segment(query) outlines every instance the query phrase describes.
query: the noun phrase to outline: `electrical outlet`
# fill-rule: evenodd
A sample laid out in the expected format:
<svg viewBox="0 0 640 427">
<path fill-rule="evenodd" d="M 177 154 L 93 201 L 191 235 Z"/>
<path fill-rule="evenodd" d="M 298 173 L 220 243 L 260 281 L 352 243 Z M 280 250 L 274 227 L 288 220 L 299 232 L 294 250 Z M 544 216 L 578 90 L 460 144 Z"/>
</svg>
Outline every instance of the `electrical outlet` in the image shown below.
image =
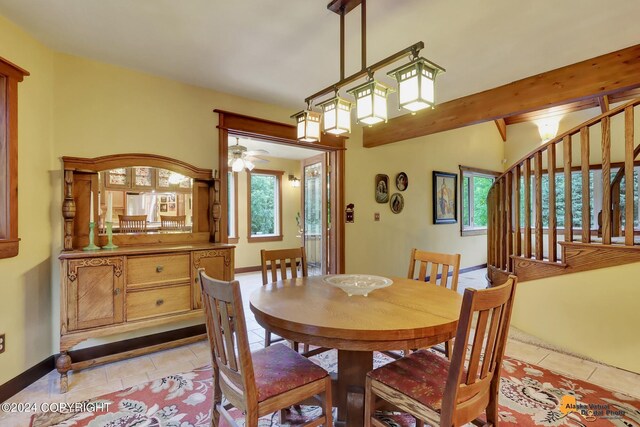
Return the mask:
<svg viewBox="0 0 640 427">
<path fill-rule="evenodd" d="M 380 221 L 380 213 L 374 213 L 374 221 Z"/>
<path fill-rule="evenodd" d="M 0 353 L 2 353 L 5 351 L 6 345 L 6 341 L 5 334 L 1 334 L 0 337 Z"/>
</svg>

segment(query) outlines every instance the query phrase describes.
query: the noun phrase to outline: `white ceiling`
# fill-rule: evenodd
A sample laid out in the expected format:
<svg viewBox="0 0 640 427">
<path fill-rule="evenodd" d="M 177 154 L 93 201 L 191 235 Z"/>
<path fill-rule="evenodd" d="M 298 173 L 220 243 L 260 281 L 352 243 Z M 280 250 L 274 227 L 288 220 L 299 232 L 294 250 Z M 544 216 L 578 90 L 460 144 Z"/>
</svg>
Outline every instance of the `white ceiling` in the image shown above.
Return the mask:
<svg viewBox="0 0 640 427">
<path fill-rule="evenodd" d="M 305 97 L 339 80 L 339 17 L 326 9 L 327 0 L 53 0 L 0 0 L 0 14 L 21 26 L 53 49 L 163 76 L 173 79 L 294 109 L 302 108 Z M 367 27 L 369 65 L 420 40 L 427 45 L 422 55 L 446 68 L 447 72 L 439 78 L 437 98 L 441 102 L 504 84 L 515 80 L 639 43 L 640 1 L 632 0 L 369 0 Z M 347 16 L 347 75 L 359 69 L 359 13 L 358 8 Z"/>
<path fill-rule="evenodd" d="M 246 147 L 248 151 L 263 149 L 269 154 L 259 155 L 259 157 L 267 157 L 300 160 L 306 159 L 322 153 L 322 151 L 304 148 L 295 147 L 290 145 L 280 144 L 253 138 L 248 138 L 240 137 L 238 141 L 239 144 Z M 236 144 L 236 138 L 231 136 L 228 139 L 228 146 L 232 146 Z"/>
</svg>

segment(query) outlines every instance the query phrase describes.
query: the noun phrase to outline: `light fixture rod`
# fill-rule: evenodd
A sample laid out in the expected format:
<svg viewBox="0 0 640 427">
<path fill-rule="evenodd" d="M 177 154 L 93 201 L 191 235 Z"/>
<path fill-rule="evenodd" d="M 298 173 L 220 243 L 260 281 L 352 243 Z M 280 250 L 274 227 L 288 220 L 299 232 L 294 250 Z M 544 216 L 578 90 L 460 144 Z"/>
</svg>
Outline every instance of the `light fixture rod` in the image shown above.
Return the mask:
<svg viewBox="0 0 640 427">
<path fill-rule="evenodd" d="M 366 0 L 362 0 L 361 7 L 361 63 L 362 69 L 366 69 L 366 11 Z"/>
<path fill-rule="evenodd" d="M 345 73 L 345 19 L 344 6 L 340 10 L 340 79 L 343 80 Z"/>
<path fill-rule="evenodd" d="M 424 43 L 420 41 L 368 67 L 366 67 L 359 71 L 325 88 L 306 98 L 305 101 L 307 104 L 319 97 L 335 91 L 336 89 L 349 84 L 392 63 L 405 56 L 412 53 L 418 54 L 420 50 L 424 48 Z"/>
</svg>

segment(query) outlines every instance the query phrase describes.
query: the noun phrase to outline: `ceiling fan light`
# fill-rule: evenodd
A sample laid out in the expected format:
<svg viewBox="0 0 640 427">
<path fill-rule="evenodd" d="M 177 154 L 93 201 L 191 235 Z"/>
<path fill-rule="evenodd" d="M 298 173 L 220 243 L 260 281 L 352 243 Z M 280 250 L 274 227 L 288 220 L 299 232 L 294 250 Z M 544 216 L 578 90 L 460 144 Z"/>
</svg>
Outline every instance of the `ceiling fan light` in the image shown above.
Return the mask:
<svg viewBox="0 0 640 427">
<path fill-rule="evenodd" d="M 331 133 L 337 135 L 345 133 L 350 133 L 351 129 L 351 109 L 353 104 L 349 101 L 343 98 L 337 96 L 319 105 L 321 106 L 323 113 L 323 128 L 324 132 Z"/>
<path fill-rule="evenodd" d="M 358 123 L 362 122 L 368 125 L 372 125 L 381 122 L 386 122 L 388 118 L 387 105 L 387 99 L 388 95 L 392 90 L 388 87 L 374 80 L 373 80 L 348 91 L 351 94 L 356 98 L 356 118 Z"/>
<path fill-rule="evenodd" d="M 251 171 L 253 170 L 255 166 L 253 162 L 248 160 L 244 160 L 244 164 L 247 170 Z"/>
<path fill-rule="evenodd" d="M 242 158 L 237 158 L 233 160 L 232 165 L 232 171 L 235 172 L 240 172 L 244 169 L 245 163 Z"/>
<path fill-rule="evenodd" d="M 429 107 L 433 108 L 435 103 L 435 95 L 434 84 L 437 74 L 445 70 L 430 62 L 424 58 L 420 57 L 415 59 L 410 63 L 389 72 L 388 75 L 395 78 L 398 83 L 398 90 L 399 108 L 404 108 L 413 112 Z"/>
<path fill-rule="evenodd" d="M 304 110 L 294 115 L 297 125 L 297 140 L 305 142 L 318 142 L 320 139 L 320 126 L 321 114 L 315 111 L 309 110 Z"/>
</svg>

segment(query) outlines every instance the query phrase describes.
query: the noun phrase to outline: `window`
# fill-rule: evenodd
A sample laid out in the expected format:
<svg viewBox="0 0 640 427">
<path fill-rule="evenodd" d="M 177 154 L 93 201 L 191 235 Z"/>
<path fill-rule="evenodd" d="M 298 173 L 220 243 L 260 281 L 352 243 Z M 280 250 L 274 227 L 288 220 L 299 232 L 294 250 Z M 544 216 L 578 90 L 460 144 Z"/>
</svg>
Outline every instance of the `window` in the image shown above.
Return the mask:
<svg viewBox="0 0 640 427">
<path fill-rule="evenodd" d="M 248 218 L 248 242 L 263 241 L 271 241 L 282 240 L 281 223 L 282 225 L 281 213 L 282 209 L 281 184 L 283 172 L 279 171 L 257 170 L 248 173 L 248 209 L 249 213 Z"/>
<path fill-rule="evenodd" d="M 487 227 L 487 195 L 495 179 L 500 173 L 491 171 L 460 166 L 461 180 L 461 232 L 462 236 L 471 235 L 485 234 Z"/>
<path fill-rule="evenodd" d="M 18 112 L 17 101 L 17 84 L 23 80 L 24 76 L 29 76 L 28 72 L 5 60 L 0 57 L 0 172 L 0 222 L 0 258 L 7 258 L 17 256 L 19 249 L 18 226 L 18 165 L 17 116 Z"/>
<path fill-rule="evenodd" d="M 238 188 L 237 177 L 238 173 L 228 172 L 227 187 L 228 202 L 227 206 L 228 232 L 228 243 L 238 243 Z"/>
</svg>

